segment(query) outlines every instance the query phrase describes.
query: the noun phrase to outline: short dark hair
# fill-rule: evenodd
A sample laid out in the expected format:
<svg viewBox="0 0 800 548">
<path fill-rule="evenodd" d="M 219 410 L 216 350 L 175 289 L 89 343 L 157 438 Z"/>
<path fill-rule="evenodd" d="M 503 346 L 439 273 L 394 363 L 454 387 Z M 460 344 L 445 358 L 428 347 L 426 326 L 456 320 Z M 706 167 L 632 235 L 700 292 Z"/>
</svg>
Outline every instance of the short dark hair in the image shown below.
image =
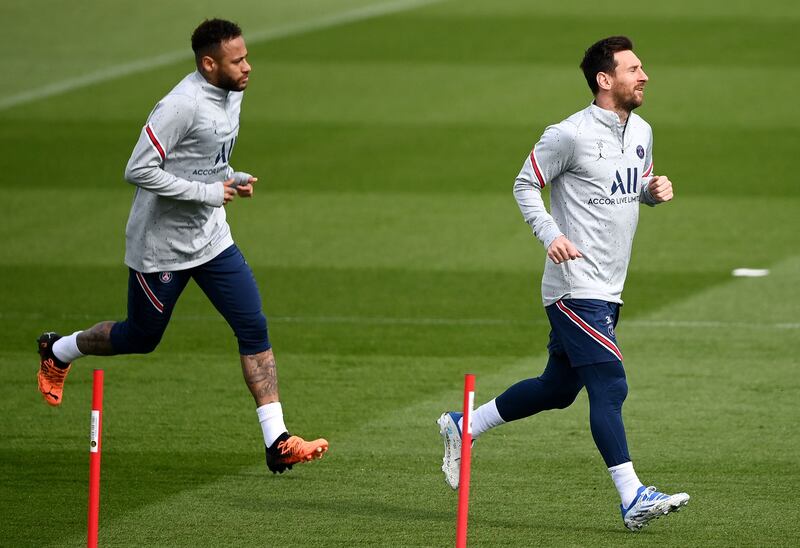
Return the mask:
<svg viewBox="0 0 800 548">
<path fill-rule="evenodd" d="M 614 58 L 614 53 L 622 51 L 633 50 L 633 43 L 627 36 L 612 36 L 603 39 L 595 43 L 588 48 L 580 65 L 588 84 L 594 95 L 597 95 L 599 88 L 596 77 L 599 72 L 610 73 L 616 68 L 616 62 Z"/>
<path fill-rule="evenodd" d="M 214 54 L 223 42 L 236 38 L 242 35 L 241 29 L 236 23 L 221 19 L 205 19 L 193 32 L 191 39 L 191 43 L 198 66 L 201 58 L 206 55 Z"/>
</svg>

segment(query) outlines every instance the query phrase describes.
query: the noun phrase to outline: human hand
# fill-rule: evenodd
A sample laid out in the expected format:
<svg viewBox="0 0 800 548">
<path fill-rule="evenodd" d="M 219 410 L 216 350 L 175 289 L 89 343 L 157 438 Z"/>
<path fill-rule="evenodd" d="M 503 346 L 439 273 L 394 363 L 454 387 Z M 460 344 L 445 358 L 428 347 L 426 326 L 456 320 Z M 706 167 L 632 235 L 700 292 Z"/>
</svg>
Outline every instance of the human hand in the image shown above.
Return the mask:
<svg viewBox="0 0 800 548">
<path fill-rule="evenodd" d="M 563 235 L 561 235 L 554 239 L 548 248 L 547 255 L 556 265 L 568 260 L 572 260 L 583 257 L 580 251 L 576 248 L 572 242 Z"/>
<path fill-rule="evenodd" d="M 669 201 L 673 198 L 672 182 L 665 176 L 653 176 L 648 183 L 648 192 L 657 203 Z"/>
<path fill-rule="evenodd" d="M 237 193 L 237 187 L 235 179 L 231 178 L 223 182 L 224 196 L 223 201 L 223 205 L 228 203 L 232 201 L 236 197 Z"/>
<path fill-rule="evenodd" d="M 240 181 L 238 183 L 236 178 L 231 178 L 223 182 L 224 194 L 224 204 L 226 204 L 233 200 L 236 196 L 248 198 L 253 196 L 254 192 L 254 188 L 253 185 L 258 179 L 254 177 L 248 177 L 246 184 Z"/>
<path fill-rule="evenodd" d="M 246 198 L 252 197 L 254 193 L 254 184 L 258 179 L 255 177 L 250 176 L 245 183 L 240 181 L 235 187 L 237 192 L 238 196 Z"/>
</svg>

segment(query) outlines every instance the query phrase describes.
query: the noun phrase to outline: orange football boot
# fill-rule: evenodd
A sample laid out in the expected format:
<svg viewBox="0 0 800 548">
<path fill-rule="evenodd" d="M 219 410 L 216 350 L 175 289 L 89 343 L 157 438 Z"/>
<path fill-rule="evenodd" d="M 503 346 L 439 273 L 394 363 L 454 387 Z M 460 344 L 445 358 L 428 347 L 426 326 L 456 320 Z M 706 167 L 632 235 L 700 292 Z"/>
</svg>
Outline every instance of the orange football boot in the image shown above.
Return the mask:
<svg viewBox="0 0 800 548">
<path fill-rule="evenodd" d="M 71 364 L 66 364 L 66 368 L 61 368 L 56 365 L 56 359 L 52 351 L 52 346 L 54 342 L 61 338 L 57 333 L 49 332 L 41 335 L 38 340 L 38 349 L 40 357 L 40 368 L 37 374 L 38 384 L 39 389 L 48 404 L 52 406 L 59 406 L 62 401 L 62 397 L 64 381 L 71 367 Z"/>
<path fill-rule="evenodd" d="M 266 458 L 268 469 L 274 473 L 282 473 L 286 470 L 292 468 L 292 465 L 322 458 L 329 446 L 328 441 L 322 438 L 311 441 L 306 441 L 300 437 L 284 433 L 273 445 L 266 450 Z"/>
</svg>

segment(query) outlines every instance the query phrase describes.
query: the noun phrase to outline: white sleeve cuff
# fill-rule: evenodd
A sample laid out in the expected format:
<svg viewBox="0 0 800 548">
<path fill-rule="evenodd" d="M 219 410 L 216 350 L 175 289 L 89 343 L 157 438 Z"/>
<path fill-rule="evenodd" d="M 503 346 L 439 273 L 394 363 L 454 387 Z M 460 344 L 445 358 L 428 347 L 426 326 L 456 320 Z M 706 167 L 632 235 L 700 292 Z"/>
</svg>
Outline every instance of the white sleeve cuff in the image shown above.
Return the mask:
<svg viewBox="0 0 800 548">
<path fill-rule="evenodd" d="M 221 207 L 224 203 L 224 186 L 222 182 L 217 182 L 212 184 L 198 183 L 204 185 L 206 190 L 204 204 L 214 207 Z"/>
</svg>

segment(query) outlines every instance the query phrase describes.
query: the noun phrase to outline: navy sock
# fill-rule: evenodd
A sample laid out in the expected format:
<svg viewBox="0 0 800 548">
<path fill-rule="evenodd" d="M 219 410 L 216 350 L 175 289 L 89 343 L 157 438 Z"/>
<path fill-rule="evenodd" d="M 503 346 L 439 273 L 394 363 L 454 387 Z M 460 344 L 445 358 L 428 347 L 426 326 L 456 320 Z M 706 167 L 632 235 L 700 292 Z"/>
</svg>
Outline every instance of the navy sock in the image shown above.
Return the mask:
<svg viewBox="0 0 800 548">
<path fill-rule="evenodd" d="M 615 466 L 631 460 L 629 454 L 621 411 L 622 405 L 627 395 L 628 389 L 623 366 L 619 360 L 577 367 L 575 370 L 586 387 L 589 396 L 590 408 L 590 423 L 592 435 L 596 445 L 608 467 Z"/>
</svg>

